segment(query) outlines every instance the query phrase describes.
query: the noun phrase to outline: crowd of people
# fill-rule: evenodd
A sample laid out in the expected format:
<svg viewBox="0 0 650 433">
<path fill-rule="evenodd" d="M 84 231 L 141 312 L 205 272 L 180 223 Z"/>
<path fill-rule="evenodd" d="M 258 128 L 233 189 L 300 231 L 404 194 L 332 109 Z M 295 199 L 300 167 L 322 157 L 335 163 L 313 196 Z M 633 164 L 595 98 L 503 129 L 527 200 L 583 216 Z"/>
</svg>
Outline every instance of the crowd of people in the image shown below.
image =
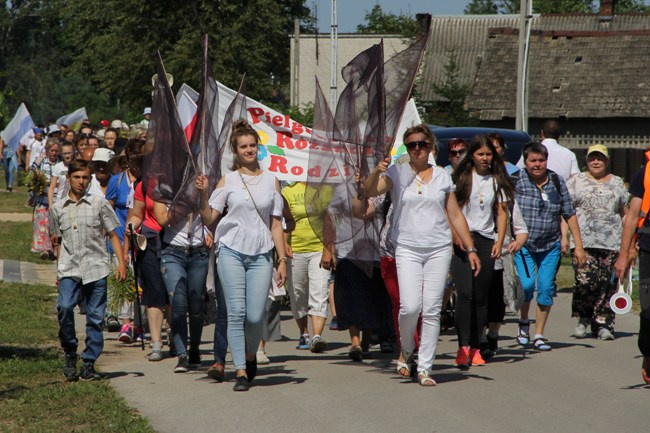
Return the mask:
<svg viewBox="0 0 650 433">
<path fill-rule="evenodd" d="M 357 183 L 357 193 L 351 198 L 349 185 L 333 186 L 318 205 L 306 201 L 307 182 L 280 182 L 258 164 L 259 134 L 245 121 L 236 121 L 228 143 L 234 159 L 229 171 L 211 191 L 205 174 L 195 176 L 199 212 L 179 215 L 166 203 L 155 199 L 156 182 L 142 173 L 147 126 L 136 127 L 127 141 L 116 127 L 84 125 L 77 133 L 56 124 L 45 131 L 37 128 L 25 146 L 25 170 L 43 174 L 45 187 L 31 190 L 35 224 L 32 251 L 57 261 L 59 334 L 65 357 L 63 372 L 68 379 L 94 380 L 100 377 L 93 366 L 103 349 L 103 326 L 119 320 L 119 340 L 126 343 L 150 337 L 149 362 L 162 361 L 165 321 L 169 326 L 169 355 L 176 358 L 175 374 L 186 372 L 202 363 L 200 348 L 206 301 L 215 305 L 214 362 L 206 373 L 218 382 L 225 379 L 226 353 L 230 350 L 235 372 L 234 391 L 247 391 L 256 376 L 258 364 L 269 363 L 264 344 L 278 334 L 279 300 L 287 291 L 298 330 L 298 348 L 318 353 L 329 350 L 323 334 L 330 311 L 337 310 L 335 328 L 350 333 L 349 359 L 361 362 L 375 339 L 383 353 L 397 352 L 396 373 L 406 379 L 414 375 L 421 386 L 437 385 L 432 373 L 444 308 L 453 296 L 458 349 L 454 365 L 463 370 L 484 365 L 499 354 L 499 332 L 507 310 L 519 316 L 516 342 L 541 352 L 552 350 L 553 344 L 545 333 L 556 290 L 555 280 L 562 253 L 572 254 L 575 273 L 572 313 L 577 320 L 574 337 L 615 340 L 615 316 L 609 300 L 616 291 L 615 277 L 622 278 L 637 255 L 636 234 L 641 268 L 641 325 L 638 344 L 643 355 L 642 378 L 650 384 L 650 309 L 645 279 L 650 273 L 649 175 L 644 164 L 627 191 L 621 178 L 609 173 L 609 149 L 599 143 L 588 148 L 583 173 L 573 152 L 559 145 L 559 122 L 549 119 L 541 131 L 542 141 L 525 144 L 517 167 L 503 158 L 507 144 L 499 134 L 474 137 L 471 141 L 453 140 L 446 146 L 451 164 L 443 168 L 434 163 L 440 150 L 435 137 L 426 125 L 410 126 L 402 136 L 408 154 L 391 165 L 391 158 L 380 161 L 364 179 L 358 171 L 347 181 Z M 113 268 L 117 281 L 127 278 L 127 264 L 134 256 L 147 323 L 138 323 L 133 303 L 122 301 L 118 311 L 106 311 L 107 277 Z M 77 304 L 85 310 L 87 338 L 79 373 L 73 310 Z M 7 189 L 11 191 L 16 160 L 3 148 Z M 322 210 L 321 231 L 314 228 L 312 208 Z M 376 229 L 376 236 L 365 236 L 359 249 L 359 235 Z M 537 292 L 534 323 L 529 308 Z"/>
</svg>

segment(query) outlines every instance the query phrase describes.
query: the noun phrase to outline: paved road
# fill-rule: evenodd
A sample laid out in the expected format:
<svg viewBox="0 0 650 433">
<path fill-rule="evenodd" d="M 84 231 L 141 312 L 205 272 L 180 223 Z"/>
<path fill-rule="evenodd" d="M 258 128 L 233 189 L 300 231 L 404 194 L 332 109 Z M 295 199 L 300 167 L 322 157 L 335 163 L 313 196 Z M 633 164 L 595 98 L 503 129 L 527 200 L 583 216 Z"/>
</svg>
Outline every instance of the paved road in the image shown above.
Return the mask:
<svg viewBox="0 0 650 433">
<path fill-rule="evenodd" d="M 332 347 L 325 355 L 295 350 L 296 340 L 270 343 L 268 350 L 272 363 L 262 367 L 249 393 L 232 392 L 233 366 L 228 364 L 229 382 L 218 384 L 204 374 L 212 360 L 211 327 L 204 328 L 202 351 L 204 360 L 201 369 L 185 374 L 172 374 L 175 359 L 166 359 L 158 363 L 148 363 L 139 347 L 124 347 L 115 342 L 116 334 L 110 334 L 102 364 L 116 389 L 145 416 L 159 433 L 186 432 L 329 432 L 341 431 L 366 432 L 573 432 L 599 433 L 648 431 L 650 387 L 643 385 L 640 376 L 641 359 L 636 346 L 637 315 L 626 315 L 617 320 L 617 341 L 576 340 L 571 336 L 575 323 L 570 317 L 570 293 L 560 293 L 546 330 L 555 349 L 546 353 L 525 350 L 514 344 L 515 325 L 512 318 L 503 331 L 502 354 L 486 366 L 460 372 L 453 367 L 457 338 L 451 333 L 442 335 L 434 372 L 438 387 L 425 388 L 395 376 L 392 357 L 377 353 L 360 363 L 348 362 L 346 333 L 328 331 L 325 335 Z M 283 334 L 296 338 L 296 328 L 287 311 L 283 313 Z"/>
</svg>

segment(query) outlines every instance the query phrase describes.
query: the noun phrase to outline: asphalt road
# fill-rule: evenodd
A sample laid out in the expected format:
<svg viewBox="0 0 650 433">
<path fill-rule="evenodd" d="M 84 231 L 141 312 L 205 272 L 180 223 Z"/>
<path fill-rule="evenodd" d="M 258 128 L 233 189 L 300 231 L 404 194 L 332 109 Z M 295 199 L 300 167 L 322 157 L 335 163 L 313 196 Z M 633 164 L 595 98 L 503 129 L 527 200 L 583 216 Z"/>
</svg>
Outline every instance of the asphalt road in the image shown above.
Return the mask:
<svg viewBox="0 0 650 433">
<path fill-rule="evenodd" d="M 395 375 L 393 356 L 376 353 L 359 364 L 347 360 L 347 332 L 326 331 L 324 336 L 331 345 L 324 355 L 296 350 L 297 329 L 288 311 L 283 311 L 282 332 L 293 340 L 269 343 L 267 351 L 271 359 L 271 365 L 261 366 L 250 392 L 238 393 L 232 391 L 234 373 L 230 362 L 227 367 L 227 382 L 217 384 L 204 374 L 212 360 L 212 327 L 204 328 L 202 349 L 203 363 L 201 369 L 184 374 L 174 374 L 175 358 L 155 363 L 147 362 L 139 346 L 123 346 L 115 342 L 116 334 L 107 334 L 108 342 L 100 365 L 118 391 L 149 420 L 157 432 L 244 432 L 248 433 L 325 432 L 495 432 L 647 432 L 650 416 L 650 387 L 643 384 L 640 373 L 641 359 L 636 343 L 638 316 L 631 314 L 617 318 L 616 341 L 601 341 L 591 338 L 576 340 L 572 336 L 576 321 L 570 317 L 570 293 L 559 293 L 545 333 L 554 348 L 551 352 L 540 353 L 517 345 L 513 339 L 517 329 L 512 316 L 502 330 L 501 353 L 485 366 L 462 372 L 453 367 L 457 342 L 454 332 L 442 334 L 434 369 L 436 387 L 426 388 Z"/>
</svg>

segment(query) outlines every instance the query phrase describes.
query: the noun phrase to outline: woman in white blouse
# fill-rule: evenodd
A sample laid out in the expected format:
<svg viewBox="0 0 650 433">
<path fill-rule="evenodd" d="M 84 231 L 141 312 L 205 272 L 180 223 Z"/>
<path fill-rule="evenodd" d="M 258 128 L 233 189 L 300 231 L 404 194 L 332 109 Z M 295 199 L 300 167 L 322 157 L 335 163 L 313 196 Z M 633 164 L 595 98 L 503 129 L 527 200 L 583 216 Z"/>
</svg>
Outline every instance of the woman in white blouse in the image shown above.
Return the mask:
<svg viewBox="0 0 650 433">
<path fill-rule="evenodd" d="M 285 246 L 281 219 L 283 204 L 278 180 L 270 173 L 262 171 L 257 160 L 259 137 L 255 130 L 245 121 L 237 121 L 229 142 L 234 156 L 233 172 L 221 178 L 208 201 L 208 179 L 204 174 L 197 177 L 196 186 L 200 193 L 200 210 L 202 219 L 207 226 L 219 218 L 227 207 L 228 211 L 218 223 L 215 233 L 218 254 L 217 271 L 224 293 L 228 314 L 228 340 L 236 371 L 235 391 L 247 391 L 257 372 L 256 354 L 262 335 L 264 325 L 263 318 L 273 271 L 273 248 L 275 247 L 278 257 L 278 285 L 283 285 L 287 276 Z"/>
<path fill-rule="evenodd" d="M 388 166 L 390 157 L 379 163 L 364 183 L 367 196 L 373 197 L 391 190 L 394 205 L 393 226 L 393 239 L 396 245 L 395 257 L 397 266 L 400 295 L 399 325 L 402 350 L 397 366 L 397 373 L 404 377 L 410 377 L 410 363 L 413 358 L 414 342 L 413 338 L 420 314 L 422 318 L 421 341 L 418 356 L 418 380 L 421 386 L 432 386 L 437 384 L 430 375 L 440 330 L 440 317 L 444 290 L 451 257 L 451 237 L 450 224 L 458 234 L 466 249 L 472 267 L 477 275 L 481 267 L 466 221 L 456 201 L 450 176 L 444 169 L 430 165 L 428 159 L 432 148 L 436 146 L 435 138 L 427 126 L 422 124 L 407 129 L 403 138 L 410 158 L 409 163 Z"/>
</svg>

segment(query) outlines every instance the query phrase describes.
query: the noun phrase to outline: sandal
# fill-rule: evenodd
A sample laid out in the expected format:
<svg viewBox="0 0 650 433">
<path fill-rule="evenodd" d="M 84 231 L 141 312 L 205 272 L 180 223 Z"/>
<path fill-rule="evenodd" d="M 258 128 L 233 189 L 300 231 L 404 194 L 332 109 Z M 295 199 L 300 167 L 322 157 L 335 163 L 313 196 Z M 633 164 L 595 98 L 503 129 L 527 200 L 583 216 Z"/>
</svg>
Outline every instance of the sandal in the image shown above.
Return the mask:
<svg viewBox="0 0 650 433">
<path fill-rule="evenodd" d="M 348 355 L 351 360 L 357 362 L 361 361 L 363 356 L 362 348 L 359 346 L 352 346 L 350 350 L 349 351 Z"/>
<path fill-rule="evenodd" d="M 417 377 L 418 377 L 418 381 L 421 386 L 434 386 L 437 384 L 433 378 L 431 377 L 427 371 L 419 371 Z"/>
<path fill-rule="evenodd" d="M 518 331 L 517 340 L 520 345 L 525 345 L 529 344 L 530 338 L 529 334 L 530 324 L 529 322 L 525 322 L 519 321 L 519 327 Z"/>
<path fill-rule="evenodd" d="M 404 361 L 397 360 L 397 369 L 396 367 L 397 374 L 405 378 L 411 378 L 411 364 L 413 355 L 408 353 L 409 352 L 402 351 L 402 357 Z"/>
<path fill-rule="evenodd" d="M 536 337 L 534 341 L 534 345 L 537 350 L 542 351 L 549 351 L 551 350 L 551 346 L 547 343 L 547 339 L 543 337 Z"/>
</svg>

